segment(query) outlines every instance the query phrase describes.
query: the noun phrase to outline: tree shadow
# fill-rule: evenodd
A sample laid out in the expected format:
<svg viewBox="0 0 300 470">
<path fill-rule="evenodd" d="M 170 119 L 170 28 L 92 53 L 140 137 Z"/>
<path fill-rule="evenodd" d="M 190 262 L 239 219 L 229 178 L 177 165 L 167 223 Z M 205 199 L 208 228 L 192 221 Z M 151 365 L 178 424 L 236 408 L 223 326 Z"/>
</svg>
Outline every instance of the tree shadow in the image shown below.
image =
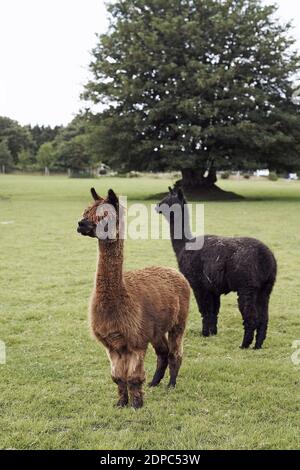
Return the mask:
<svg viewBox="0 0 300 470">
<path fill-rule="evenodd" d="M 199 202 L 250 202 L 248 203 L 255 202 L 255 203 L 262 202 L 300 202 L 300 187 L 298 193 L 289 194 L 288 192 L 281 192 L 270 194 L 250 194 L 242 195 L 232 192 L 223 190 L 219 188 L 216 190 L 203 190 L 196 193 L 194 192 L 189 192 L 185 191 L 184 193 L 188 201 Z M 166 192 L 151 194 L 144 197 L 143 200 L 148 201 L 160 201 L 167 195 L 168 191 L 166 189 Z"/>
<path fill-rule="evenodd" d="M 215 202 L 220 201 L 236 202 L 245 200 L 244 196 L 237 194 L 233 192 L 223 190 L 217 186 L 213 186 L 213 187 L 209 189 L 205 188 L 195 191 L 183 191 L 188 200 L 203 202 L 207 202 L 211 201 Z M 163 199 L 166 195 L 167 191 L 164 193 L 160 193 L 146 196 L 143 200 L 159 200 Z"/>
</svg>

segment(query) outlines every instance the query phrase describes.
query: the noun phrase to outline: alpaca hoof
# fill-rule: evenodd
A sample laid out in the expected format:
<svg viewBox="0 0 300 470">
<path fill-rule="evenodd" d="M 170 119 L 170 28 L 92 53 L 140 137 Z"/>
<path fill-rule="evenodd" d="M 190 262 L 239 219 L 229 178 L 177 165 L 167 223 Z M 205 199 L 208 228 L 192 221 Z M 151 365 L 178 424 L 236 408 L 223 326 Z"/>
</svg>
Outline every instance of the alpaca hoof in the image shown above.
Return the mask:
<svg viewBox="0 0 300 470">
<path fill-rule="evenodd" d="M 148 383 L 148 387 L 152 387 L 150 388 L 155 387 L 156 387 L 158 386 L 160 382 L 156 381 L 152 381 Z"/>
<path fill-rule="evenodd" d="M 252 348 L 255 350 L 259 350 L 262 349 L 262 345 L 256 345 Z"/>
<path fill-rule="evenodd" d="M 174 389 L 176 387 L 176 383 L 172 382 L 169 382 L 168 387 L 168 389 Z"/>
<path fill-rule="evenodd" d="M 210 335 L 209 331 L 207 330 L 203 330 L 202 332 L 202 336 L 205 337 L 209 337 Z"/>
<path fill-rule="evenodd" d="M 119 400 L 116 405 L 117 408 L 123 408 L 127 406 L 128 404 L 128 398 L 123 398 L 119 399 Z"/>
<path fill-rule="evenodd" d="M 217 330 L 210 330 L 210 335 L 212 336 L 216 336 L 217 334 Z"/>
<path fill-rule="evenodd" d="M 132 402 L 132 407 L 135 409 L 139 409 L 143 407 L 143 399 L 139 398 L 134 398 Z"/>
<path fill-rule="evenodd" d="M 243 343 L 240 347 L 240 349 L 249 349 L 250 345 L 243 345 Z"/>
</svg>

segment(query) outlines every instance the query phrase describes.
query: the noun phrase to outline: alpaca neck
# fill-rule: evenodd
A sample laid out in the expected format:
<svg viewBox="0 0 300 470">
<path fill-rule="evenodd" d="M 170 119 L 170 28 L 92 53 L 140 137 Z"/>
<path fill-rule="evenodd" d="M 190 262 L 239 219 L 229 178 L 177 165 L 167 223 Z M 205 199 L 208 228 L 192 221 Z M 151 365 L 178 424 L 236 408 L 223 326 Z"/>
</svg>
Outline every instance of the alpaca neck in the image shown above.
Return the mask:
<svg viewBox="0 0 300 470">
<path fill-rule="evenodd" d="M 181 237 L 176 239 L 175 222 L 173 213 L 170 218 L 170 234 L 173 248 L 177 258 L 185 247 L 185 244 L 189 242 L 192 237 L 190 228 L 190 224 L 189 215 L 187 207 L 184 209 L 186 210 L 182 209 L 181 226 Z"/>
<path fill-rule="evenodd" d="M 123 278 L 123 239 L 112 243 L 108 243 L 101 241 L 98 242 L 99 248 L 97 273 L 96 278 L 96 289 L 103 299 L 107 296 L 110 302 L 110 304 L 113 299 L 118 297 L 117 293 L 124 289 Z"/>
</svg>

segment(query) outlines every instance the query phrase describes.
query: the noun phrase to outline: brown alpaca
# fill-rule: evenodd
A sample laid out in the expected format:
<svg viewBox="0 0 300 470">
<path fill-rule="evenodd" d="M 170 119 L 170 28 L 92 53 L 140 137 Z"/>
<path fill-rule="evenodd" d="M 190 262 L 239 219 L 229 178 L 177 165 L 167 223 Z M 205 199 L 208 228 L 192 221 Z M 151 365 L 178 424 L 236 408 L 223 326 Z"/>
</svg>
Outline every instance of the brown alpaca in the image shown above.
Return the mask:
<svg viewBox="0 0 300 470">
<path fill-rule="evenodd" d="M 93 334 L 105 347 L 111 363 L 112 380 L 118 385 L 119 397 L 118 406 L 127 406 L 130 397 L 133 408 L 143 407 L 143 384 L 145 380 L 144 360 L 148 345 L 151 342 L 157 355 L 157 367 L 150 386 L 157 386 L 163 378 L 168 364 L 170 371 L 169 387 L 175 387 L 177 377 L 182 361 L 182 344 L 188 313 L 190 293 L 189 285 L 184 276 L 174 269 L 161 267 L 151 267 L 123 273 L 123 240 L 120 236 L 123 216 L 119 214 L 119 200 L 111 189 L 106 199 L 99 197 L 93 187 L 91 191 L 95 202 L 84 213 L 77 230 L 83 235 L 98 238 L 99 253 L 95 284 L 91 299 L 90 310 L 90 321 Z M 109 219 L 114 221 L 116 227 L 113 239 L 102 239 L 97 229 L 101 223 L 105 231 Z"/>
</svg>

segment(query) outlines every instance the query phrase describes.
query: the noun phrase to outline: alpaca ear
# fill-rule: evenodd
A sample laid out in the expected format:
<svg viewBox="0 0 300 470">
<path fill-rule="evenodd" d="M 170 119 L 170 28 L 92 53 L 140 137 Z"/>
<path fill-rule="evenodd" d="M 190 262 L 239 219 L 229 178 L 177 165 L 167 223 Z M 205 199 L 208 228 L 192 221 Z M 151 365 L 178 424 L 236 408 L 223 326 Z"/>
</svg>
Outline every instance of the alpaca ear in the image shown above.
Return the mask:
<svg viewBox="0 0 300 470">
<path fill-rule="evenodd" d="M 177 191 L 178 198 L 182 201 L 184 200 L 184 196 L 183 192 L 181 188 L 180 187 Z"/>
<path fill-rule="evenodd" d="M 96 188 L 91 188 L 91 194 L 94 200 L 97 201 L 101 199 L 101 198 L 97 193 L 95 189 Z"/>
<path fill-rule="evenodd" d="M 112 205 L 115 207 L 117 207 L 119 201 L 117 196 L 113 190 L 111 189 L 109 189 L 108 194 L 107 201 Z"/>
</svg>

